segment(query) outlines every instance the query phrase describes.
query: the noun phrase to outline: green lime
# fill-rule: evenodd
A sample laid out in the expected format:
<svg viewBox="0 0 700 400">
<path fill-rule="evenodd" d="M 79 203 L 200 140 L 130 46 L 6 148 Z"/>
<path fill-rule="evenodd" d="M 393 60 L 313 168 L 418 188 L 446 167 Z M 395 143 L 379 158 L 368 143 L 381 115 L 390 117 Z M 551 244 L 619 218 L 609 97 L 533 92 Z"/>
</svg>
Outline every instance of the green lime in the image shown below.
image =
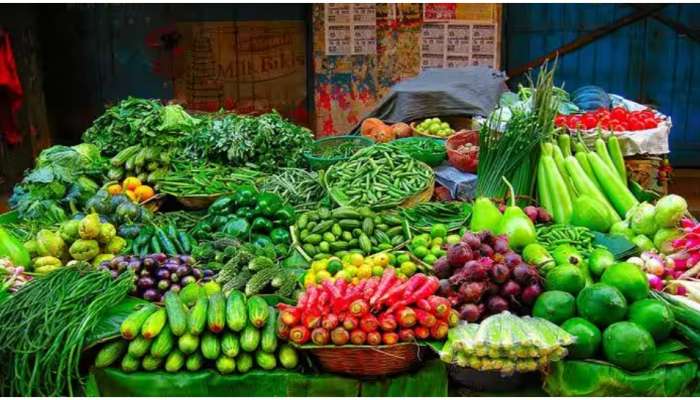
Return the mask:
<svg viewBox="0 0 700 400">
<path fill-rule="evenodd" d="M 327 271 L 332 274 L 335 274 L 343 268 L 343 265 L 341 261 L 337 259 L 334 259 L 330 260 L 327 267 Z"/>
<path fill-rule="evenodd" d="M 430 238 L 425 239 L 427 238 L 420 236 L 416 236 L 411 242 L 411 247 L 415 248 L 420 247 L 428 247 L 430 244 Z"/>
<path fill-rule="evenodd" d="M 603 352 L 608 361 L 621 367 L 631 371 L 641 370 L 647 368 L 651 362 L 656 349 L 655 343 L 651 334 L 634 322 L 622 321 L 611 325 L 603 332 Z"/>
<path fill-rule="evenodd" d="M 425 246 L 418 246 L 414 248 L 413 252 L 416 257 L 421 259 L 424 257 L 429 253 L 429 249 Z"/>
<path fill-rule="evenodd" d="M 400 267 L 400 272 L 407 276 L 411 276 L 412 275 L 416 272 L 417 269 L 416 264 L 410 261 L 406 261 L 408 262 L 403 262 Z"/>
<path fill-rule="evenodd" d="M 399 265 L 407 261 L 410 261 L 410 255 L 406 253 L 402 253 L 396 257 L 396 264 L 400 264 Z"/>
<path fill-rule="evenodd" d="M 565 264 L 559 265 L 547 273 L 545 285 L 547 290 L 560 290 L 570 293 L 575 296 L 585 285 L 585 279 L 580 269 L 572 264 Z"/>
<path fill-rule="evenodd" d="M 601 333 L 600 329 L 590 322 L 580 317 L 576 317 L 566 320 L 560 327 L 577 338 L 574 343 L 569 349 L 569 356 L 573 358 L 584 359 L 594 357 L 598 351 L 601 341 Z"/>
<path fill-rule="evenodd" d="M 438 257 L 444 255 L 445 251 L 439 245 L 435 245 L 430 248 L 430 254 L 434 255 Z"/>
<path fill-rule="evenodd" d="M 373 267 L 372 268 L 372 276 L 382 276 L 384 271 L 384 268 L 380 266 L 375 266 Z"/>
<path fill-rule="evenodd" d="M 433 238 L 431 242 L 431 247 L 437 246 L 441 246 L 444 242 L 446 240 L 442 237 L 435 237 L 437 238 Z"/>
<path fill-rule="evenodd" d="M 434 254 L 428 254 L 421 260 L 424 262 L 429 265 L 431 265 L 440 257 Z"/>
<path fill-rule="evenodd" d="M 604 273 L 606 269 L 615 263 L 615 259 L 613 254 L 607 249 L 598 248 L 592 251 L 589 258 L 588 262 L 589 266 L 589 270 L 594 276 L 599 277 Z"/>
<path fill-rule="evenodd" d="M 394 267 L 397 263 L 397 259 L 396 256 L 392 253 L 388 253 L 388 260 L 389 260 L 388 264 L 390 265 L 394 265 Z"/>
<path fill-rule="evenodd" d="M 543 292 L 536 300 L 532 310 L 532 316 L 539 317 L 548 320 L 558 325 L 571 318 L 576 315 L 576 309 L 575 298 L 569 293 L 557 290 Z"/>
<path fill-rule="evenodd" d="M 647 297 L 649 293 L 649 285 L 647 276 L 639 267 L 631 263 L 621 262 L 612 265 L 607 268 L 603 274 L 600 281 L 616 288 L 621 292 L 630 303 Z"/>
<path fill-rule="evenodd" d="M 657 343 L 667 338 L 674 326 L 675 318 L 671 310 L 661 301 L 653 299 L 644 299 L 635 302 L 630 306 L 628 320 L 637 324 L 648 331 Z"/>
<path fill-rule="evenodd" d="M 444 224 L 435 224 L 431 227 L 431 231 L 430 234 L 431 238 L 442 238 L 446 236 L 447 234 L 447 226 Z"/>
<path fill-rule="evenodd" d="M 461 236 L 454 234 L 450 235 L 449 234 L 446 238 L 446 242 L 451 245 L 453 245 L 459 243 L 461 239 Z"/>
<path fill-rule="evenodd" d="M 576 305 L 580 316 L 595 324 L 600 327 L 604 327 L 611 324 L 624 319 L 628 309 L 627 302 L 621 292 L 616 288 L 604 283 L 596 283 L 581 290 L 576 299 Z"/>
<path fill-rule="evenodd" d="M 358 271 L 358 267 L 354 265 L 348 265 L 344 270 L 349 278 L 351 278 L 355 277 Z"/>
<path fill-rule="evenodd" d="M 330 278 L 331 276 L 331 274 L 326 270 L 321 270 L 316 273 L 316 283 L 321 283 L 326 279 Z"/>
<path fill-rule="evenodd" d="M 334 276 L 336 279 L 340 279 L 347 280 L 349 279 L 345 270 L 340 270 L 342 271 L 338 271 Z"/>
</svg>

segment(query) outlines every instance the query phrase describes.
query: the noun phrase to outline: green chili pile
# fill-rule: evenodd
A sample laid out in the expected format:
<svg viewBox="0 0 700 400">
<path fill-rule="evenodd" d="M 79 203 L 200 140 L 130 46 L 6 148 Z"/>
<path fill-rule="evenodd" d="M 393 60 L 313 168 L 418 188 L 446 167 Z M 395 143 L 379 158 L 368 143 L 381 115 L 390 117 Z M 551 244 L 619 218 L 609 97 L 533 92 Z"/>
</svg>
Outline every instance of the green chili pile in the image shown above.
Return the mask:
<svg viewBox="0 0 700 400">
<path fill-rule="evenodd" d="M 421 203 L 413 207 L 400 210 L 405 219 L 406 218 L 412 228 L 419 230 L 425 230 L 429 231 L 434 224 L 444 224 L 449 231 L 457 230 L 465 224 L 470 217 L 472 209 L 470 203 L 468 203 L 453 201 L 455 202 L 431 202 Z"/>
<path fill-rule="evenodd" d="M 384 208 L 396 206 L 405 200 L 427 189 L 432 182 L 433 170 L 425 164 L 417 161 L 409 155 L 387 144 L 378 144 L 359 151 L 348 160 L 334 165 L 326 173 L 325 180 L 328 191 L 335 200 L 345 206 L 367 206 L 375 208 Z"/>
<path fill-rule="evenodd" d="M 25 285 L 15 294 L 0 304 L 0 320 L 3 326 L 0 330 L 0 396 L 70 396 L 81 395 L 82 380 L 79 371 L 79 362 L 82 351 L 87 344 L 85 340 L 100 320 L 104 312 L 125 299 L 131 288 L 133 275 L 129 273 L 123 273 L 116 280 L 108 273 L 97 271 L 85 262 L 72 267 L 65 267 L 43 277 L 37 277 Z"/>
<path fill-rule="evenodd" d="M 552 251 L 558 246 L 564 244 L 570 244 L 585 256 L 595 249 L 593 242 L 595 236 L 591 230 L 585 227 L 578 227 L 562 224 L 551 224 L 553 225 L 537 226 L 537 241 L 545 247 L 548 251 Z"/>
</svg>

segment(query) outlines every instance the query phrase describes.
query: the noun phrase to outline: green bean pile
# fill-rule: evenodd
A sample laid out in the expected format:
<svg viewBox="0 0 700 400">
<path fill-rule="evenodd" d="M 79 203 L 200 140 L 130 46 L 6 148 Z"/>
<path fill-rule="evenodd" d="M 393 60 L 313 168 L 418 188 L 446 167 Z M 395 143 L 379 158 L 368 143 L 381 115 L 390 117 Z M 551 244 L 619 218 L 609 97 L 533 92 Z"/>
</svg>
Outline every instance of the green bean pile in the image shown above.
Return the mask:
<svg viewBox="0 0 700 400">
<path fill-rule="evenodd" d="M 261 186 L 261 191 L 274 193 L 280 196 L 289 204 L 299 211 L 307 211 L 316 208 L 325 195 L 325 191 L 320 181 L 318 173 L 296 168 L 283 168 L 277 173 L 267 177 Z"/>
<path fill-rule="evenodd" d="M 223 165 L 211 163 L 196 163 L 185 161 L 176 161 L 171 164 L 171 169 L 166 176 L 158 180 L 156 188 L 159 192 L 173 195 L 178 197 L 219 195 L 234 192 L 239 185 L 255 185 L 258 180 L 266 175 L 263 173 L 252 169 L 241 167 L 228 167 Z"/>
<path fill-rule="evenodd" d="M 87 344 L 86 340 L 107 310 L 124 300 L 131 289 L 133 274 L 124 272 L 116 280 L 108 273 L 96 270 L 86 262 L 75 266 L 62 268 L 43 277 L 37 277 L 25 285 L 15 294 L 0 304 L 0 320 L 2 324 L 0 331 L 0 396 L 39 396 L 43 397 L 84 395 L 81 390 L 82 384 L 79 369 L 79 363 L 82 352 Z"/>
<path fill-rule="evenodd" d="M 471 207 L 470 203 L 454 201 L 455 202 L 430 202 L 422 203 L 410 208 L 402 209 L 401 212 L 412 228 L 419 230 L 429 231 L 434 224 L 445 224 L 449 232 L 463 227 L 471 215 Z"/>
<path fill-rule="evenodd" d="M 433 172 L 431 168 L 415 159 L 409 155 L 387 144 L 378 144 L 359 151 L 348 160 L 337 164 L 330 168 L 326 175 L 326 185 L 329 192 L 335 200 L 345 206 L 367 206 L 375 208 L 385 208 L 397 206 L 403 201 L 427 189 L 432 182 Z"/>
<path fill-rule="evenodd" d="M 318 145 L 314 145 L 311 154 L 316 157 L 323 158 L 349 158 L 356 152 L 362 148 L 367 147 L 360 142 L 352 141 L 344 141 L 337 146 Z"/>
<path fill-rule="evenodd" d="M 415 137 L 408 140 L 401 140 L 390 142 L 390 145 L 408 153 L 412 154 L 424 152 L 435 153 L 445 152 L 445 146 L 443 142 L 435 140 Z"/>
<path fill-rule="evenodd" d="M 551 224 L 553 225 L 537 226 L 537 241 L 544 246 L 547 250 L 551 252 L 558 246 L 562 244 L 569 244 L 576 248 L 582 255 L 587 256 L 595 247 L 593 244 L 594 235 L 592 231 L 585 227 L 578 227 L 562 224 Z"/>
</svg>

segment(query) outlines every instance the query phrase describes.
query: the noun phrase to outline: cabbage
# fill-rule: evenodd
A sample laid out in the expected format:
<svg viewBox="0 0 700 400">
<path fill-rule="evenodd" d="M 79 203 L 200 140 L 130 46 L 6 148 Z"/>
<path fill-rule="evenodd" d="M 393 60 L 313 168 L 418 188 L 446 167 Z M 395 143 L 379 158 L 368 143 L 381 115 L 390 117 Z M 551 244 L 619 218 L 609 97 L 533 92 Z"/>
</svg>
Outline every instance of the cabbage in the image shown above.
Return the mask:
<svg viewBox="0 0 700 400">
<path fill-rule="evenodd" d="M 688 205 L 686 201 L 683 197 L 673 194 L 662 197 L 657 203 L 655 219 L 656 224 L 660 227 L 673 227 L 677 225 L 683 216 L 688 210 Z"/>
<path fill-rule="evenodd" d="M 652 237 L 658 229 L 658 227 L 655 221 L 655 207 L 647 202 L 642 202 L 630 211 L 629 217 L 630 223 L 630 227 L 634 233 L 638 235 L 640 234 Z"/>
<path fill-rule="evenodd" d="M 672 253 L 674 250 L 672 245 L 672 241 L 678 237 L 682 236 L 683 232 L 680 228 L 660 228 L 656 233 L 653 238 L 654 245 L 661 253 L 668 254 Z"/>
<path fill-rule="evenodd" d="M 197 125 L 198 121 L 192 117 L 179 105 L 169 105 L 162 108 L 161 113 L 161 118 L 162 122 L 158 129 L 167 132 L 189 132 Z"/>
</svg>

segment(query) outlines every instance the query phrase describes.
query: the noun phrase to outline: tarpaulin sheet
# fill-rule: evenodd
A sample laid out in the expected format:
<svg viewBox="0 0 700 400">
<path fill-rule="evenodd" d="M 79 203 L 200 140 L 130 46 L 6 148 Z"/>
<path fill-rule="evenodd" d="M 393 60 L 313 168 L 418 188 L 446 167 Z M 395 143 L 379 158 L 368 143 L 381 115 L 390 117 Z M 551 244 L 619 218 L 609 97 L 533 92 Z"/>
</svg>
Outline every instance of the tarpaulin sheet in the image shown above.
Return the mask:
<svg viewBox="0 0 700 400">
<path fill-rule="evenodd" d="M 484 66 L 447 69 L 430 69 L 422 72 L 414 78 L 396 84 L 365 118 L 371 117 L 378 118 L 389 123 L 413 121 L 430 117 L 470 117 L 480 115 L 485 116 L 494 110 L 498 103 L 501 93 L 508 90 L 503 73 Z M 360 123 L 350 131 L 354 133 L 359 132 Z"/>
<path fill-rule="evenodd" d="M 436 358 L 427 362 L 417 371 L 379 380 L 361 380 L 348 377 L 323 373 L 319 374 L 303 374 L 295 371 L 277 370 L 270 371 L 254 370 L 242 375 L 220 375 L 217 371 L 208 370 L 193 372 L 170 373 L 164 372 L 144 372 L 126 373 L 118 369 L 110 368 L 92 370 L 86 390 L 86 396 L 118 396 L 123 397 L 160 396 L 164 397 L 177 396 L 299 396 L 354 396 L 411 396 L 428 397 L 447 396 L 448 392 L 446 365 Z"/>
<path fill-rule="evenodd" d="M 544 388 L 549 395 L 556 396 L 677 396 L 689 396 L 694 389 L 698 368 L 695 362 L 687 362 L 679 364 L 663 366 L 647 371 L 632 373 L 608 364 L 584 361 L 561 361 L 551 365 L 550 370 L 545 379 Z"/>
</svg>

